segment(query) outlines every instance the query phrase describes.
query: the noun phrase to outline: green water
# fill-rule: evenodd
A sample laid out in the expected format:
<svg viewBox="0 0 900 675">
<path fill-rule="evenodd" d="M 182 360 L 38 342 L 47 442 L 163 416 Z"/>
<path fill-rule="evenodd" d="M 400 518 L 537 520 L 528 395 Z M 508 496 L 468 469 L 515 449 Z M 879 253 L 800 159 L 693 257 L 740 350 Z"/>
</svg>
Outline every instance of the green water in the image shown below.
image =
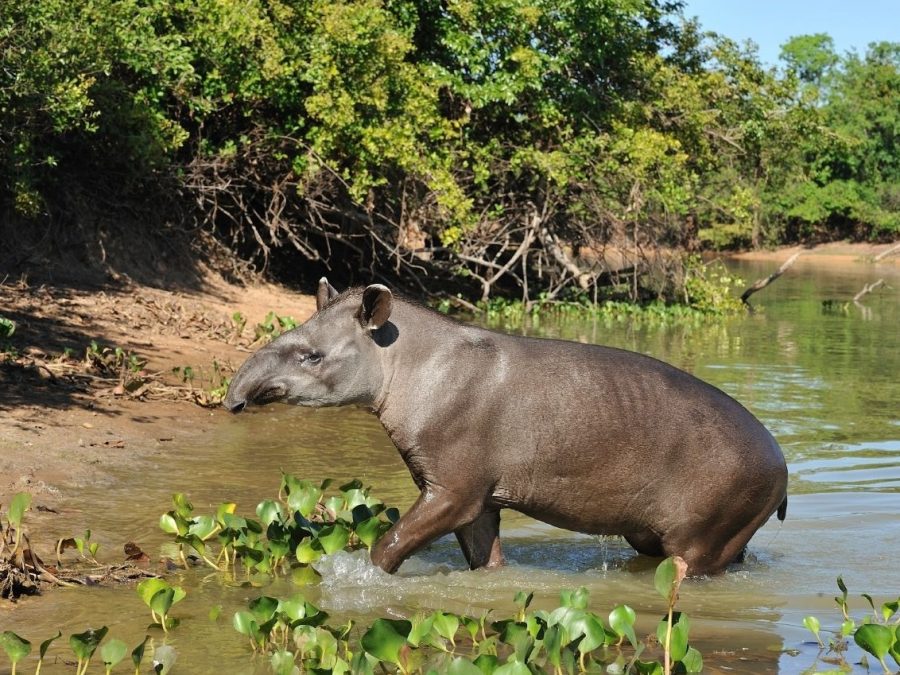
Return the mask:
<svg viewBox="0 0 900 675">
<path fill-rule="evenodd" d="M 784 448 L 790 471 L 790 504 L 786 523 L 770 522 L 751 541 L 748 560 L 716 578 L 690 581 L 682 590 L 680 606 L 692 618 L 692 643 L 702 651 L 709 672 L 799 672 L 816 665 L 816 654 L 801 618 L 815 613 L 826 627 L 837 627 L 840 616 L 833 602 L 836 575 L 842 574 L 860 615 L 867 605 L 857 594 L 868 591 L 878 602 L 897 598 L 900 589 L 900 270 L 860 265 L 822 270 L 801 261 L 788 274 L 754 297 L 761 312 L 720 323 L 663 329 L 585 322 L 546 323 L 518 330 L 628 348 L 664 359 L 720 387 L 746 405 L 768 426 Z M 154 558 L 167 549 L 156 524 L 174 491 L 187 492 L 199 512 L 231 499 L 246 513 L 277 491 L 280 469 L 311 479 L 359 477 L 387 502 L 406 509 L 416 494 L 404 465 L 375 418 L 356 409 L 308 410 L 274 406 L 238 416 L 219 415 L 217 430 L 193 444 L 156 451 L 120 470 L 109 483 L 72 494 L 55 526 L 65 535 L 90 526 L 107 551 L 118 550 L 124 541 L 137 540 Z M 635 556 L 626 544 L 565 532 L 512 513 L 504 515 L 502 535 L 509 565 L 500 571 L 468 571 L 453 538 L 443 539 L 410 560 L 391 578 L 370 567 L 364 554 L 334 556 L 323 565 L 324 583 L 308 592 L 309 599 L 340 619 L 408 615 L 420 609 L 440 608 L 478 614 L 491 607 L 506 612 L 517 589 L 534 589 L 538 607 L 555 605 L 560 589 L 584 585 L 591 590 L 591 609 L 604 613 L 621 601 L 637 609 L 640 627 L 650 633 L 661 607 L 652 586 L 653 562 Z M 245 588 L 216 574 L 197 570 L 175 574 L 173 581 L 188 588 L 188 598 L 172 610 L 183 621 L 167 640 L 180 654 L 175 673 L 265 673 L 265 663 L 255 660 L 230 624 L 231 613 L 259 594 L 288 594 L 294 591 L 284 582 L 261 589 Z M 65 635 L 106 623 L 111 635 L 136 645 L 144 636 L 149 614 L 131 587 L 62 590 L 0 609 L 0 630 L 12 629 L 36 643 L 61 629 Z M 867 297 L 863 308 L 847 303 L 864 284 L 883 276 L 890 287 Z M 773 264 L 734 265 L 748 281 L 770 273 Z M 73 672 L 73 668 L 50 662 L 42 672 Z M 218 604 L 224 609 L 218 622 L 209 621 L 208 610 Z"/>
</svg>

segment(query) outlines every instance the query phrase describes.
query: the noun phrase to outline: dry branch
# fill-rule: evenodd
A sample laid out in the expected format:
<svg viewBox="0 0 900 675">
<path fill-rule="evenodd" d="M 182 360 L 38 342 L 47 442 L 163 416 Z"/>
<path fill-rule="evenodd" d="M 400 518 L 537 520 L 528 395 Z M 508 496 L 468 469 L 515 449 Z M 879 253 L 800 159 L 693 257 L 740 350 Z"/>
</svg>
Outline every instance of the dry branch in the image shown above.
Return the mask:
<svg viewBox="0 0 900 675">
<path fill-rule="evenodd" d="M 765 278 L 761 278 L 755 282 L 743 292 L 740 299 L 744 304 L 749 306 L 749 297 L 755 293 L 761 290 L 773 282 L 782 275 L 785 271 L 791 267 L 801 254 L 803 252 L 797 252 L 783 263 L 776 272 Z"/>
<path fill-rule="evenodd" d="M 854 296 L 853 301 L 854 303 L 858 303 L 862 297 L 870 293 L 876 289 L 884 284 L 884 280 L 885 279 L 881 278 L 876 281 L 870 284 L 865 284 L 863 288 Z"/>
<path fill-rule="evenodd" d="M 898 243 L 875 256 L 873 260 L 874 262 L 878 262 L 884 258 L 892 254 L 900 251 L 900 243 Z"/>
</svg>

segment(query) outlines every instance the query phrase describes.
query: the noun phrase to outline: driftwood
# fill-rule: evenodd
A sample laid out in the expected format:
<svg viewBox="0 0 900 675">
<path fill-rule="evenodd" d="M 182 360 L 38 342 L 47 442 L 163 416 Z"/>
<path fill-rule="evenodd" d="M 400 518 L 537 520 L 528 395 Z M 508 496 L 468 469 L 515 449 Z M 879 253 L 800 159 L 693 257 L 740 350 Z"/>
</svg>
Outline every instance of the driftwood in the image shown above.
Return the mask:
<svg viewBox="0 0 900 675">
<path fill-rule="evenodd" d="M 749 297 L 755 293 L 761 290 L 773 282 L 792 266 L 802 252 L 797 252 L 783 263 L 776 272 L 765 278 L 759 279 L 744 291 L 740 298 L 743 303 L 749 307 Z"/>
<path fill-rule="evenodd" d="M 861 298 L 866 295 L 870 293 L 876 289 L 884 284 L 884 280 L 885 279 L 881 278 L 876 281 L 870 284 L 865 284 L 862 290 L 861 290 L 853 297 L 853 302 L 858 304 Z"/>
<path fill-rule="evenodd" d="M 900 251 L 900 242 L 875 256 L 873 259 L 874 262 L 878 262 L 884 258 L 892 254 Z"/>
</svg>

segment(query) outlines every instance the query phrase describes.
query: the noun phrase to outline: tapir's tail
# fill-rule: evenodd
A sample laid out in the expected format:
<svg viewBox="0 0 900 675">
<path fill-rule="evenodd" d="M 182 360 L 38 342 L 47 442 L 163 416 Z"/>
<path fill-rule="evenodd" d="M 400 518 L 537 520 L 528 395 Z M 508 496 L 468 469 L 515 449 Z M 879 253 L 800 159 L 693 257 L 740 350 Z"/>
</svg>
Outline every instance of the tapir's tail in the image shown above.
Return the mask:
<svg viewBox="0 0 900 675">
<path fill-rule="evenodd" d="M 786 495 L 784 499 L 780 505 L 777 510 L 777 517 L 779 521 L 784 521 L 786 515 L 788 502 L 788 498 Z"/>
</svg>

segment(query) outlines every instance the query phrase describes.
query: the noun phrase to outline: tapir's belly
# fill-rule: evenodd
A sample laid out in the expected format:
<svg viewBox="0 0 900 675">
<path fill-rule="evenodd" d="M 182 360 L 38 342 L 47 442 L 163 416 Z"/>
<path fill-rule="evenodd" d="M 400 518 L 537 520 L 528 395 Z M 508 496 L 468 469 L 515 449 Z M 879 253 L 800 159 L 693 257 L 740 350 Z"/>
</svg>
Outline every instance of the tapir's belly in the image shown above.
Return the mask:
<svg viewBox="0 0 900 675">
<path fill-rule="evenodd" d="M 524 421 L 517 433 L 508 426 L 505 435 L 491 439 L 503 447 L 494 466 L 497 476 L 491 499 L 497 506 L 513 509 L 555 526 L 587 533 L 624 535 L 647 531 L 658 532 L 674 520 L 704 521 L 720 511 L 724 516 L 732 509 L 747 509 L 736 498 L 749 485 L 769 481 L 776 487 L 785 468 L 779 448 L 763 426 L 747 411 L 725 396 L 723 402 L 702 399 L 671 402 L 666 410 L 653 406 L 627 408 L 616 414 L 608 409 L 558 424 L 530 427 Z"/>
</svg>

